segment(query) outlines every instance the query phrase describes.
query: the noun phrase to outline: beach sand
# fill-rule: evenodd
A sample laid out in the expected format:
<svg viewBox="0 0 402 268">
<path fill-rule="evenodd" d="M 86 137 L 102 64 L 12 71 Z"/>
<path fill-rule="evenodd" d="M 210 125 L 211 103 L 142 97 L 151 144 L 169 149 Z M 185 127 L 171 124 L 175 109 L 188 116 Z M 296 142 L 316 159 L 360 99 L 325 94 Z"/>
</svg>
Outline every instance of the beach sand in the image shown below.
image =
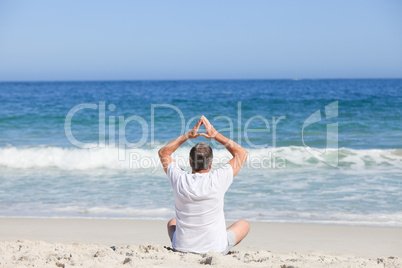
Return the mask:
<svg viewBox="0 0 402 268">
<path fill-rule="evenodd" d="M 251 231 L 242 243 L 232 249 L 232 254 L 225 256 L 217 253 L 193 254 L 173 252 L 163 247 L 171 245 L 166 232 L 166 221 L 154 220 L 92 219 L 16 219 L 2 218 L 0 222 L 0 267 L 68 267 L 72 266 L 93 267 L 151 267 L 155 266 L 172 267 L 193 267 L 211 265 L 218 267 L 364 267 L 402 267 L 402 228 L 348 226 L 334 225 L 283 224 L 277 223 L 251 222 Z"/>
</svg>

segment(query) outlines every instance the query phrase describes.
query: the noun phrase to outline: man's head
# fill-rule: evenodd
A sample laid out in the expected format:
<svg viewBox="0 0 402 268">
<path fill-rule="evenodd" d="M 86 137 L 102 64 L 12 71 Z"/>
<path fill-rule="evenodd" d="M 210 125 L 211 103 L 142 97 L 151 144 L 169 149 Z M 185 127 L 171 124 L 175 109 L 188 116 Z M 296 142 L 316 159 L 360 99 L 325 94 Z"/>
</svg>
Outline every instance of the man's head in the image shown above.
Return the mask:
<svg viewBox="0 0 402 268">
<path fill-rule="evenodd" d="M 213 153 L 212 149 L 209 144 L 204 142 L 200 142 L 193 147 L 190 152 L 190 164 L 193 170 L 193 171 L 197 172 L 205 170 L 208 170 L 211 166 L 213 157 Z"/>
</svg>

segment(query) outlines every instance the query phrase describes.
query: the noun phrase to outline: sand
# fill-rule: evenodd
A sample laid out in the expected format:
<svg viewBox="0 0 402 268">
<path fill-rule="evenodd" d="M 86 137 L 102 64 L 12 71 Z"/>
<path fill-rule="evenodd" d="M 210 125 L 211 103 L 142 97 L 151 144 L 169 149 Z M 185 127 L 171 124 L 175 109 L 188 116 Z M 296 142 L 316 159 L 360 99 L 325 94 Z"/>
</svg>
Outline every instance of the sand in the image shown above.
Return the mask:
<svg viewBox="0 0 402 268">
<path fill-rule="evenodd" d="M 251 222 L 251 230 L 247 238 L 239 245 L 232 249 L 232 254 L 225 256 L 217 253 L 195 254 L 188 254 L 173 252 L 164 247 L 171 246 L 166 231 L 166 222 L 157 220 L 68 219 L 0 219 L 0 267 L 68 267 L 72 266 L 91 267 L 151 267 L 155 266 L 172 267 L 201 267 L 209 264 L 218 267 L 382 267 L 402 267 L 402 228 L 292 224 L 283 224 Z"/>
</svg>

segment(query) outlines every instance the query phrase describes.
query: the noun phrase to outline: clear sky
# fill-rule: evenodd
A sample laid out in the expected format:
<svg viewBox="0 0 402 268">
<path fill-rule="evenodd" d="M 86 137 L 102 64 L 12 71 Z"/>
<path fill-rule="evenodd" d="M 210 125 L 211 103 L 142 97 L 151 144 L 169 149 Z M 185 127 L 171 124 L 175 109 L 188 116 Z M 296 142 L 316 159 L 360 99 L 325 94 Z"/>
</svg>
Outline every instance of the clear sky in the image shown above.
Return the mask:
<svg viewBox="0 0 402 268">
<path fill-rule="evenodd" d="M 205 0 L 201 1 L 181 0 L 106 1 L 98 0 L 0 0 L 0 81 L 69 80 L 203 79 L 346 78 L 402 78 L 402 0 L 340 0 L 332 1 L 314 0 L 309 1 L 295 0 L 262 1 L 258 0 Z"/>
</svg>

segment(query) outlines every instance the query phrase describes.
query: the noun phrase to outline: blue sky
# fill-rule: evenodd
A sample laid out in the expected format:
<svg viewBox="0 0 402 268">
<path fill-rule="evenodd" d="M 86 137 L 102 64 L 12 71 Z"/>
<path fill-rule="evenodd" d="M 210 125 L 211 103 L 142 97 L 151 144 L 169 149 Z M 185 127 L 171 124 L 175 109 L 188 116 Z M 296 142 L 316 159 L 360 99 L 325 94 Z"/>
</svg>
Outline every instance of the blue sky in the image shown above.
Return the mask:
<svg viewBox="0 0 402 268">
<path fill-rule="evenodd" d="M 133 1 L 67 0 L 63 1 L 45 0 L 1 0 L 0 5 L 0 81 L 73 80 L 116 80 L 161 79 L 254 79 L 297 78 L 402 78 L 402 1 L 385 0 L 291 1 L 287 0 L 275 1 L 211 1 L 165 1 Z"/>
</svg>

